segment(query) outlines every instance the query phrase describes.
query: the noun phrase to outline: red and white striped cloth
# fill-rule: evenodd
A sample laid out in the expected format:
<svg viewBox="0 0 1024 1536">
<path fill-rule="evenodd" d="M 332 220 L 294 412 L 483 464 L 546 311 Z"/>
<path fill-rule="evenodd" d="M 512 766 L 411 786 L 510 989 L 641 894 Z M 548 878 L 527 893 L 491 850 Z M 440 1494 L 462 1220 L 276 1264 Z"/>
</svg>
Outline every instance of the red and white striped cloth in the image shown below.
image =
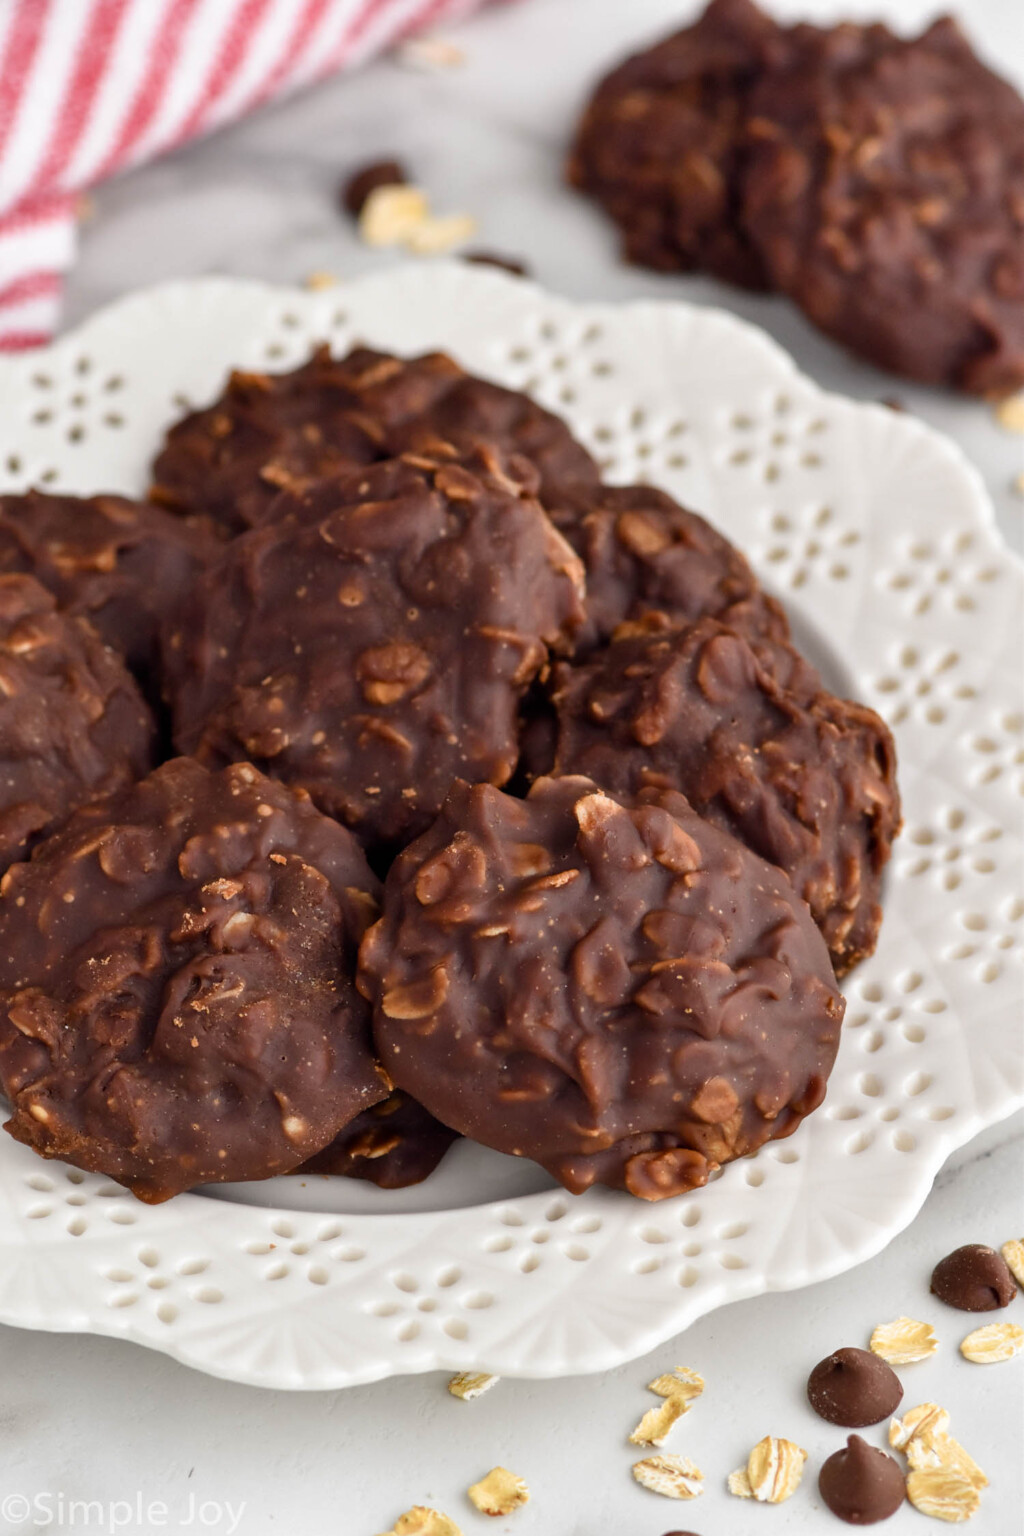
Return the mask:
<svg viewBox="0 0 1024 1536">
<path fill-rule="evenodd" d="M 159 154 L 340 69 L 354 66 L 411 32 L 468 13 L 482 0 L 0 0 L 0 350 L 24 349 L 48 341 L 57 321 L 62 279 L 75 257 L 76 211 L 82 191 L 107 176 Z"/>
</svg>

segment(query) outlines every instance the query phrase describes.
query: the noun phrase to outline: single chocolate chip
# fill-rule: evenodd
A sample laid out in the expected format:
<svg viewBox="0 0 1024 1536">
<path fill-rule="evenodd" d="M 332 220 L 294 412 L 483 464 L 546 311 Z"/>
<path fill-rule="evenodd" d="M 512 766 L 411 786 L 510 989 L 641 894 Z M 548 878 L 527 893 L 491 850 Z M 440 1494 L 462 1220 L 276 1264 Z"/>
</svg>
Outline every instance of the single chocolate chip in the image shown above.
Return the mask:
<svg viewBox="0 0 1024 1536">
<path fill-rule="evenodd" d="M 931 1276 L 931 1292 L 948 1305 L 969 1312 L 989 1311 L 1005 1307 L 1015 1297 L 1017 1288 L 1012 1274 L 1002 1256 L 991 1248 L 979 1243 L 959 1247 L 937 1264 Z"/>
<path fill-rule="evenodd" d="M 883 1451 L 869 1445 L 857 1435 L 850 1435 L 845 1448 L 832 1454 L 821 1467 L 818 1484 L 822 1499 L 833 1514 L 850 1525 L 871 1525 L 889 1518 L 901 1505 L 905 1496 L 904 1475 L 896 1460 Z"/>
<path fill-rule="evenodd" d="M 382 160 L 365 166 L 353 174 L 344 185 L 342 191 L 342 201 L 345 209 L 354 216 L 358 217 L 371 193 L 383 186 L 406 184 L 408 179 L 403 166 L 395 160 Z"/>
<path fill-rule="evenodd" d="M 497 268 L 515 276 L 526 277 L 530 275 L 529 269 L 525 263 L 515 258 L 508 257 L 500 254 L 481 250 L 463 253 L 462 259 L 470 264 L 490 266 Z"/>
<path fill-rule="evenodd" d="M 807 1393 L 811 1407 L 827 1422 L 844 1427 L 859 1428 L 878 1423 L 893 1413 L 902 1399 L 903 1389 L 898 1377 L 888 1364 L 870 1352 L 857 1348 L 840 1348 L 817 1364 L 808 1378 Z"/>
</svg>

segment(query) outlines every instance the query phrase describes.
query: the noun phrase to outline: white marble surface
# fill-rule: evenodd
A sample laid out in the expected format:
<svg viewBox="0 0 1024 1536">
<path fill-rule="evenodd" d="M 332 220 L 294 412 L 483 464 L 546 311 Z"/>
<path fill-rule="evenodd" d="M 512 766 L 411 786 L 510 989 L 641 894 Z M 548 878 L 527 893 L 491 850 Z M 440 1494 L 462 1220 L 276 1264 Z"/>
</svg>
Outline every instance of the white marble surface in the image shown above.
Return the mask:
<svg viewBox="0 0 1024 1536">
<path fill-rule="evenodd" d="M 712 1536 L 841 1531 L 817 1499 L 816 1466 L 843 1438 L 808 1411 L 801 1394 L 808 1367 L 836 1345 L 864 1343 L 875 1323 L 904 1312 L 933 1321 L 943 1343 L 936 1359 L 906 1370 L 906 1405 L 934 1398 L 952 1411 L 954 1429 L 993 1480 L 971 1529 L 981 1536 L 1016 1536 L 1024 1506 L 1024 1359 L 986 1369 L 962 1362 L 955 1346 L 973 1322 L 928 1298 L 927 1277 L 934 1260 L 962 1241 L 999 1242 L 1024 1232 L 1024 1116 L 1016 1116 L 960 1152 L 946 1168 L 917 1220 L 884 1254 L 855 1272 L 797 1294 L 766 1296 L 712 1315 L 656 1355 L 599 1378 L 551 1383 L 504 1383 L 473 1405 L 454 1401 L 438 1377 L 389 1382 L 341 1394 L 290 1397 L 203 1379 L 160 1357 L 111 1341 L 0 1331 L 0 1531 L 119 1530 L 138 1536 L 157 1530 L 373 1536 L 413 1502 L 434 1503 L 459 1520 L 467 1536 L 484 1529 L 558 1536 L 654 1536 L 679 1525 Z M 560 183 L 560 154 L 575 108 L 603 61 L 682 14 L 678 0 L 525 0 L 450 33 L 466 49 L 466 65 L 441 75 L 414 74 L 386 60 L 101 190 L 67 299 L 69 323 L 128 288 L 173 276 L 214 270 L 297 282 L 316 269 L 348 276 L 388 259 L 360 248 L 335 201 L 343 171 L 385 153 L 400 153 L 442 210 L 470 210 L 480 221 L 479 245 L 525 257 L 539 281 L 574 296 L 609 298 L 675 294 L 727 305 L 770 330 L 823 384 L 862 397 L 894 396 L 959 440 L 988 479 L 1003 530 L 1018 549 L 1024 541 L 1024 502 L 1010 487 L 1024 465 L 1024 439 L 1001 432 L 985 406 L 911 387 L 843 357 L 782 302 L 735 293 L 707 280 L 663 278 L 619 266 L 610 230 Z M 674 1505 L 634 1487 L 626 1435 L 650 1400 L 643 1383 L 676 1362 L 692 1365 L 707 1376 L 708 1391 L 672 1443 L 704 1468 L 709 1488 L 698 1504 Z M 724 1478 L 763 1433 L 787 1434 L 809 1449 L 813 1469 L 786 1509 L 750 1508 L 725 1494 Z M 1024 80 L 1024 12 L 1010 0 L 963 0 L 962 13 L 987 54 Z M 531 1506 L 507 1520 L 487 1522 L 466 1504 L 463 1489 L 498 1461 L 525 1475 L 534 1491 Z M 864 1 L 843 8 L 915 23 L 931 9 L 919 0 Z M 894 1533 L 928 1529 L 908 1507 L 883 1528 Z M 787 13 L 829 15 L 832 4 L 786 2 Z M 73 1500 L 100 1501 L 90 1512 L 70 1507 Z M 1024 1297 L 1009 1314 L 1024 1322 Z"/>
</svg>

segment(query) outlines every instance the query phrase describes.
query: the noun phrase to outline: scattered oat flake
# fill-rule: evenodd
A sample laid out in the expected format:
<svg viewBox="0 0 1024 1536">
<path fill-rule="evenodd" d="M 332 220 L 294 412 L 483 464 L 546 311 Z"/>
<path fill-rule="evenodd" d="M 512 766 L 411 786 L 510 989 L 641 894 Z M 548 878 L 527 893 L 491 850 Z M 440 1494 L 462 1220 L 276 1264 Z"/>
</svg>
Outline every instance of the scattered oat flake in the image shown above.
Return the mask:
<svg viewBox="0 0 1024 1536">
<path fill-rule="evenodd" d="M 903 1417 L 891 1419 L 888 1435 L 890 1445 L 906 1454 L 912 1472 L 926 1472 L 944 1469 L 963 1478 L 978 1491 L 988 1486 L 987 1477 L 970 1455 L 948 1432 L 949 1414 L 935 1403 L 925 1403 L 908 1411 Z"/>
<path fill-rule="evenodd" d="M 761 1502 L 776 1504 L 785 1501 L 795 1492 L 801 1480 L 808 1453 L 795 1443 L 783 1438 L 765 1436 L 752 1450 L 747 1462 L 746 1473 L 753 1498 Z"/>
<path fill-rule="evenodd" d="M 734 1496 L 745 1499 L 752 1499 L 754 1495 L 745 1467 L 730 1473 L 727 1481 L 728 1491 Z"/>
<path fill-rule="evenodd" d="M 1001 1246 L 1001 1254 L 1020 1286 L 1024 1288 L 1024 1239 L 1010 1240 Z M 1022 474 L 1019 483 L 1019 488 L 1024 495 L 1024 474 Z"/>
<path fill-rule="evenodd" d="M 308 274 L 304 281 L 304 287 L 311 291 L 320 291 L 336 286 L 339 280 L 335 274 L 325 270 L 318 270 Z"/>
<path fill-rule="evenodd" d="M 384 1533 L 384 1536 L 463 1536 L 460 1528 L 447 1516 L 433 1509 L 423 1506 L 414 1506 L 396 1521 L 390 1532 Z"/>
<path fill-rule="evenodd" d="M 661 1375 L 648 1384 L 648 1389 L 666 1400 L 661 1406 L 647 1411 L 629 1438 L 632 1443 L 640 1445 L 663 1445 L 674 1423 L 685 1414 L 704 1390 L 704 1381 L 698 1374 L 686 1367 L 676 1367 L 673 1372 Z"/>
<path fill-rule="evenodd" d="M 935 1353 L 938 1343 L 931 1325 L 903 1316 L 891 1322 L 878 1326 L 871 1335 L 870 1348 L 873 1353 L 891 1365 L 903 1365 L 924 1360 Z"/>
<path fill-rule="evenodd" d="M 1024 497 L 1024 471 L 1015 477 L 1012 482 L 1012 487 L 1019 496 Z M 1024 1280 L 1020 1283 L 1024 1284 Z"/>
<path fill-rule="evenodd" d="M 418 187 L 403 185 L 388 185 L 375 188 L 367 198 L 359 217 L 360 236 L 367 245 L 383 247 L 407 242 L 414 231 L 428 219 L 429 207 L 426 195 Z"/>
<path fill-rule="evenodd" d="M 949 1425 L 949 1414 L 936 1404 L 928 1402 L 908 1411 L 901 1419 L 896 1417 L 891 1419 L 888 1433 L 889 1445 L 896 1449 L 906 1451 L 914 1439 L 927 1440 L 946 1433 Z"/>
<path fill-rule="evenodd" d="M 666 1373 L 658 1377 L 648 1385 L 648 1390 L 666 1398 L 678 1396 L 683 1398 L 688 1406 L 703 1393 L 705 1386 L 703 1378 L 696 1372 L 685 1366 L 678 1366 L 670 1373 Z"/>
<path fill-rule="evenodd" d="M 1011 432 L 1024 434 L 1024 393 L 1018 393 L 999 402 L 995 410 L 996 419 L 1003 428 Z"/>
<path fill-rule="evenodd" d="M 965 1359 L 980 1364 L 995 1363 L 1011 1359 L 1024 1349 L 1024 1328 L 1012 1323 L 1001 1322 L 987 1325 L 971 1332 L 960 1344 L 960 1352 Z"/>
<path fill-rule="evenodd" d="M 476 234 L 477 221 L 469 214 L 454 214 L 445 216 L 425 219 L 414 227 L 404 238 L 404 244 L 413 254 L 426 255 L 439 255 L 444 254 L 467 242 Z"/>
<path fill-rule="evenodd" d="M 987 1477 L 958 1441 L 948 1434 L 938 1433 L 912 1439 L 906 1450 L 906 1454 L 911 1471 L 924 1471 L 941 1468 L 957 1472 L 979 1491 L 988 1485 Z"/>
<path fill-rule="evenodd" d="M 650 1491 L 672 1499 L 687 1500 L 695 1498 L 703 1492 L 703 1473 L 688 1459 L 678 1455 L 666 1453 L 652 1456 L 635 1463 L 632 1470 L 635 1480 Z"/>
<path fill-rule="evenodd" d="M 978 1490 L 957 1470 L 941 1466 L 931 1469 L 911 1472 L 907 1479 L 907 1497 L 916 1509 L 924 1515 L 951 1523 L 960 1523 L 970 1518 L 977 1510 L 980 1500 Z"/>
<path fill-rule="evenodd" d="M 529 1502 L 529 1490 L 524 1479 L 502 1467 L 495 1467 L 481 1480 L 468 1489 L 468 1498 L 481 1513 L 490 1516 L 505 1516 Z"/>
<path fill-rule="evenodd" d="M 658 1407 L 647 1410 L 634 1430 L 629 1437 L 631 1443 L 643 1446 L 650 1445 L 663 1446 L 673 1426 L 688 1410 L 688 1405 L 680 1395 L 666 1396 L 666 1400 Z"/>
<path fill-rule="evenodd" d="M 472 1401 L 485 1393 L 500 1380 L 500 1376 L 484 1373 L 460 1373 L 453 1376 L 448 1383 L 448 1390 L 450 1394 L 464 1401 Z"/>
<path fill-rule="evenodd" d="M 438 38 L 413 38 L 400 43 L 394 51 L 395 59 L 404 66 L 426 72 L 441 71 L 459 67 L 465 63 L 465 53 L 456 45 Z"/>
</svg>

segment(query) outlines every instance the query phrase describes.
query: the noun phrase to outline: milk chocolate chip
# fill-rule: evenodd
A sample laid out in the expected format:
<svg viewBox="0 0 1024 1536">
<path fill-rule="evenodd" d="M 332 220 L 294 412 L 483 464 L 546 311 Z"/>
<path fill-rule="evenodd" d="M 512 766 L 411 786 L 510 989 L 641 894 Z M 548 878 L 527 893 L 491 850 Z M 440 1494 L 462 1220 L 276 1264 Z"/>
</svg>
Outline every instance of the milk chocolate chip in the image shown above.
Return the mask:
<svg viewBox="0 0 1024 1536">
<path fill-rule="evenodd" d="M 836 1351 L 818 1363 L 808 1378 L 807 1393 L 811 1407 L 827 1422 L 849 1428 L 859 1428 L 877 1423 L 894 1413 L 903 1396 L 901 1383 L 889 1365 L 870 1352 L 858 1348 L 846 1347 Z"/>
<path fill-rule="evenodd" d="M 1016 1293 L 1016 1285 L 1012 1274 L 1002 1256 L 987 1245 L 971 1244 L 959 1248 L 937 1263 L 931 1277 L 931 1292 L 948 1305 L 969 1312 L 996 1310 L 1010 1304 Z"/>
<path fill-rule="evenodd" d="M 857 1435 L 850 1435 L 845 1448 L 834 1453 L 823 1463 L 819 1476 L 819 1491 L 829 1510 L 840 1519 L 852 1525 L 871 1525 L 889 1518 L 902 1505 L 905 1495 L 904 1475 L 896 1461 L 886 1453 L 869 1445 Z"/>
</svg>

